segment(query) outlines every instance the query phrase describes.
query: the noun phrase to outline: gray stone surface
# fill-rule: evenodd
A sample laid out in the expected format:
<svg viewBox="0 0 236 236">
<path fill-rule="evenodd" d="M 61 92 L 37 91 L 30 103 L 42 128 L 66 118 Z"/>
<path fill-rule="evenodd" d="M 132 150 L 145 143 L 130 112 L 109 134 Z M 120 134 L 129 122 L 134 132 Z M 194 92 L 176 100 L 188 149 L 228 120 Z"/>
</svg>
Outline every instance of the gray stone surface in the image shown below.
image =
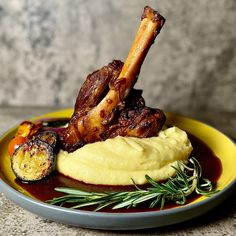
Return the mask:
<svg viewBox="0 0 236 236">
<path fill-rule="evenodd" d="M 47 220 L 28 212 L 12 203 L 2 194 L 0 189 L 0 236 L 20 236 L 25 235 L 38 236 L 57 235 L 68 236 L 83 235 L 90 236 L 94 235 L 97 236 L 110 235 L 114 236 L 123 235 L 164 235 L 168 236 L 177 235 L 214 235 L 218 236 L 227 235 L 235 235 L 236 229 L 236 192 L 228 199 L 223 204 L 206 214 L 190 221 L 175 225 L 161 228 L 146 230 L 115 232 L 92 230 L 79 228 L 61 224 Z M 7 130 L 21 121 L 30 117 L 39 115 L 58 109 L 56 108 L 48 108 L 16 107 L 12 108 L 6 107 L 0 107 L 0 135 Z M 217 128 L 223 130 L 227 135 L 235 134 L 232 127 L 235 127 L 236 117 L 236 113 L 214 113 L 192 112 L 188 111 L 189 116 L 205 121 Z M 236 136 L 231 136 L 235 138 Z"/>
<path fill-rule="evenodd" d="M 236 37 L 235 25 L 236 21 L 236 0 L 200 0 L 196 1 L 180 0 L 152 0 L 148 1 L 140 0 L 112 0 L 87 1 L 57 0 L 0 0 L 0 105 L 40 105 L 72 106 L 80 86 L 87 74 L 116 58 L 124 60 L 126 56 L 139 24 L 139 20 L 143 7 L 148 4 L 159 10 L 167 19 L 165 26 L 152 48 L 143 66 L 137 86 L 144 89 L 144 95 L 148 105 L 159 107 L 169 110 L 182 112 L 189 109 L 205 111 L 235 111 L 236 105 L 236 57 L 235 53 Z"/>
</svg>

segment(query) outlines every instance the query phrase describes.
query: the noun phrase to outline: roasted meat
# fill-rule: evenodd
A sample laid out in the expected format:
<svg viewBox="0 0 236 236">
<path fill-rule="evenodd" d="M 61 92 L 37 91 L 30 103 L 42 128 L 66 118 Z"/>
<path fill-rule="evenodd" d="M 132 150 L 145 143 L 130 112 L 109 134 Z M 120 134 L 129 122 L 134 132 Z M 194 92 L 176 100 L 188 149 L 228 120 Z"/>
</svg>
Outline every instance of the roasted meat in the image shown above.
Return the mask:
<svg viewBox="0 0 236 236">
<path fill-rule="evenodd" d="M 165 19 L 156 11 L 147 6 L 142 14 L 140 26 L 127 58 L 124 64 L 120 60 L 115 60 L 102 68 L 89 75 L 81 88 L 76 101 L 74 112 L 67 128 L 60 133 L 61 144 L 64 149 L 71 152 L 87 143 L 104 140 L 119 135 L 123 136 L 144 137 L 148 137 L 156 135 L 163 125 L 165 121 L 164 113 L 160 110 L 146 107 L 144 100 L 141 95 L 142 91 L 133 89 L 133 87 L 138 77 L 142 64 L 149 49 L 164 23 Z"/>
<path fill-rule="evenodd" d="M 165 121 L 165 116 L 163 112 L 159 109 L 153 109 L 145 106 L 145 102 L 142 96 L 142 90 L 138 90 L 132 89 L 129 95 L 126 100 L 125 107 L 116 114 L 111 122 L 109 122 L 109 125 L 106 130 L 105 134 L 105 138 L 111 138 L 117 136 L 125 136 L 138 137 L 142 138 L 147 137 L 156 136 L 158 132 L 162 127 Z"/>
</svg>

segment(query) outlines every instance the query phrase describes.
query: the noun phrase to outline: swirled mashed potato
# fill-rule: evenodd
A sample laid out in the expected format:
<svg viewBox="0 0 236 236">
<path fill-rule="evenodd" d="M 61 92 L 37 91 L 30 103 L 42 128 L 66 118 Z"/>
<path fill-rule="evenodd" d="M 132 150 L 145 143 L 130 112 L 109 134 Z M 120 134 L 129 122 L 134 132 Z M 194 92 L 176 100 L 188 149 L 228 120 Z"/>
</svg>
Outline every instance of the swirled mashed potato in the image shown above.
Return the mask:
<svg viewBox="0 0 236 236">
<path fill-rule="evenodd" d="M 70 153 L 61 150 L 58 155 L 57 160 L 57 170 L 61 173 L 74 179 L 82 181 L 86 183 L 108 185 L 133 185 L 132 178 L 136 184 L 144 184 L 147 182 L 145 178 L 146 174 L 153 178 L 154 180 L 159 181 L 165 180 L 169 177 L 175 175 L 176 171 L 170 166 L 177 166 L 177 161 L 187 162 L 189 156 L 192 150 L 192 147 L 186 133 L 177 127 L 173 127 L 159 132 L 158 137 L 144 138 L 123 137 L 119 136 L 105 141 L 88 144 L 74 152 Z"/>
</svg>

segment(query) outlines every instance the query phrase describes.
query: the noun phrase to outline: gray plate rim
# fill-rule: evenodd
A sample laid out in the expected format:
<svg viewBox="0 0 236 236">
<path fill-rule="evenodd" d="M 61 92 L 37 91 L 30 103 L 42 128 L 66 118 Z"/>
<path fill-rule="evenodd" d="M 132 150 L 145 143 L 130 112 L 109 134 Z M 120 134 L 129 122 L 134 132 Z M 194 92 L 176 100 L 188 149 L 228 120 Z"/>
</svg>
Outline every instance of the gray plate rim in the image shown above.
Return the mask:
<svg viewBox="0 0 236 236">
<path fill-rule="evenodd" d="M 167 209 L 158 211 L 144 212 L 118 213 L 86 211 L 86 210 L 73 209 L 49 204 L 30 197 L 13 188 L 0 177 L 0 191 L 4 193 L 8 198 L 16 204 L 29 211 L 44 218 L 66 224 L 87 228 L 107 230 L 132 230 L 159 227 L 179 223 L 193 218 L 203 214 L 209 211 L 224 201 L 236 188 L 236 178 L 232 181 L 222 190 L 208 198 L 204 199 L 199 202 L 188 205 L 184 205 L 176 208 Z M 200 121 L 196 120 L 216 130 L 221 133 L 226 137 L 234 144 L 233 140 L 223 133 L 210 125 Z M 5 135 L 16 127 L 16 125 L 0 136 L 2 140 L 5 136 Z M 189 119 L 195 120 L 193 117 Z"/>
</svg>

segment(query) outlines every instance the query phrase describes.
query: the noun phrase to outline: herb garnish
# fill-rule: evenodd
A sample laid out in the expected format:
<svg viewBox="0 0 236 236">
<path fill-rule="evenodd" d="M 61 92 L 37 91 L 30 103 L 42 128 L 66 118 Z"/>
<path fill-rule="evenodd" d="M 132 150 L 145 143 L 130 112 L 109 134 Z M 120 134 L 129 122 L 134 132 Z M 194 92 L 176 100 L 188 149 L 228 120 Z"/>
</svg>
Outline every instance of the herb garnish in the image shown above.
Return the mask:
<svg viewBox="0 0 236 236">
<path fill-rule="evenodd" d="M 173 202 L 180 205 L 184 205 L 186 202 L 186 197 L 190 195 L 194 192 L 200 195 L 210 196 L 214 193 L 216 193 L 210 180 L 202 178 L 202 170 L 199 162 L 195 158 L 191 157 L 188 166 L 179 161 L 177 168 L 172 166 L 176 171 L 176 177 L 170 177 L 167 182 L 159 184 L 147 175 L 145 177 L 151 186 L 146 189 L 141 189 L 134 183 L 136 189 L 135 191 L 113 192 L 87 192 L 71 188 L 59 187 L 54 190 L 68 194 L 66 196 L 57 197 L 47 201 L 48 203 L 62 206 L 66 203 L 71 203 L 76 204 L 70 208 L 75 209 L 94 205 L 98 207 L 94 211 L 98 211 L 105 207 L 110 206 L 115 209 L 135 207 L 142 203 L 147 202 L 150 208 L 157 207 L 157 206 L 163 209 L 166 202 Z"/>
</svg>

